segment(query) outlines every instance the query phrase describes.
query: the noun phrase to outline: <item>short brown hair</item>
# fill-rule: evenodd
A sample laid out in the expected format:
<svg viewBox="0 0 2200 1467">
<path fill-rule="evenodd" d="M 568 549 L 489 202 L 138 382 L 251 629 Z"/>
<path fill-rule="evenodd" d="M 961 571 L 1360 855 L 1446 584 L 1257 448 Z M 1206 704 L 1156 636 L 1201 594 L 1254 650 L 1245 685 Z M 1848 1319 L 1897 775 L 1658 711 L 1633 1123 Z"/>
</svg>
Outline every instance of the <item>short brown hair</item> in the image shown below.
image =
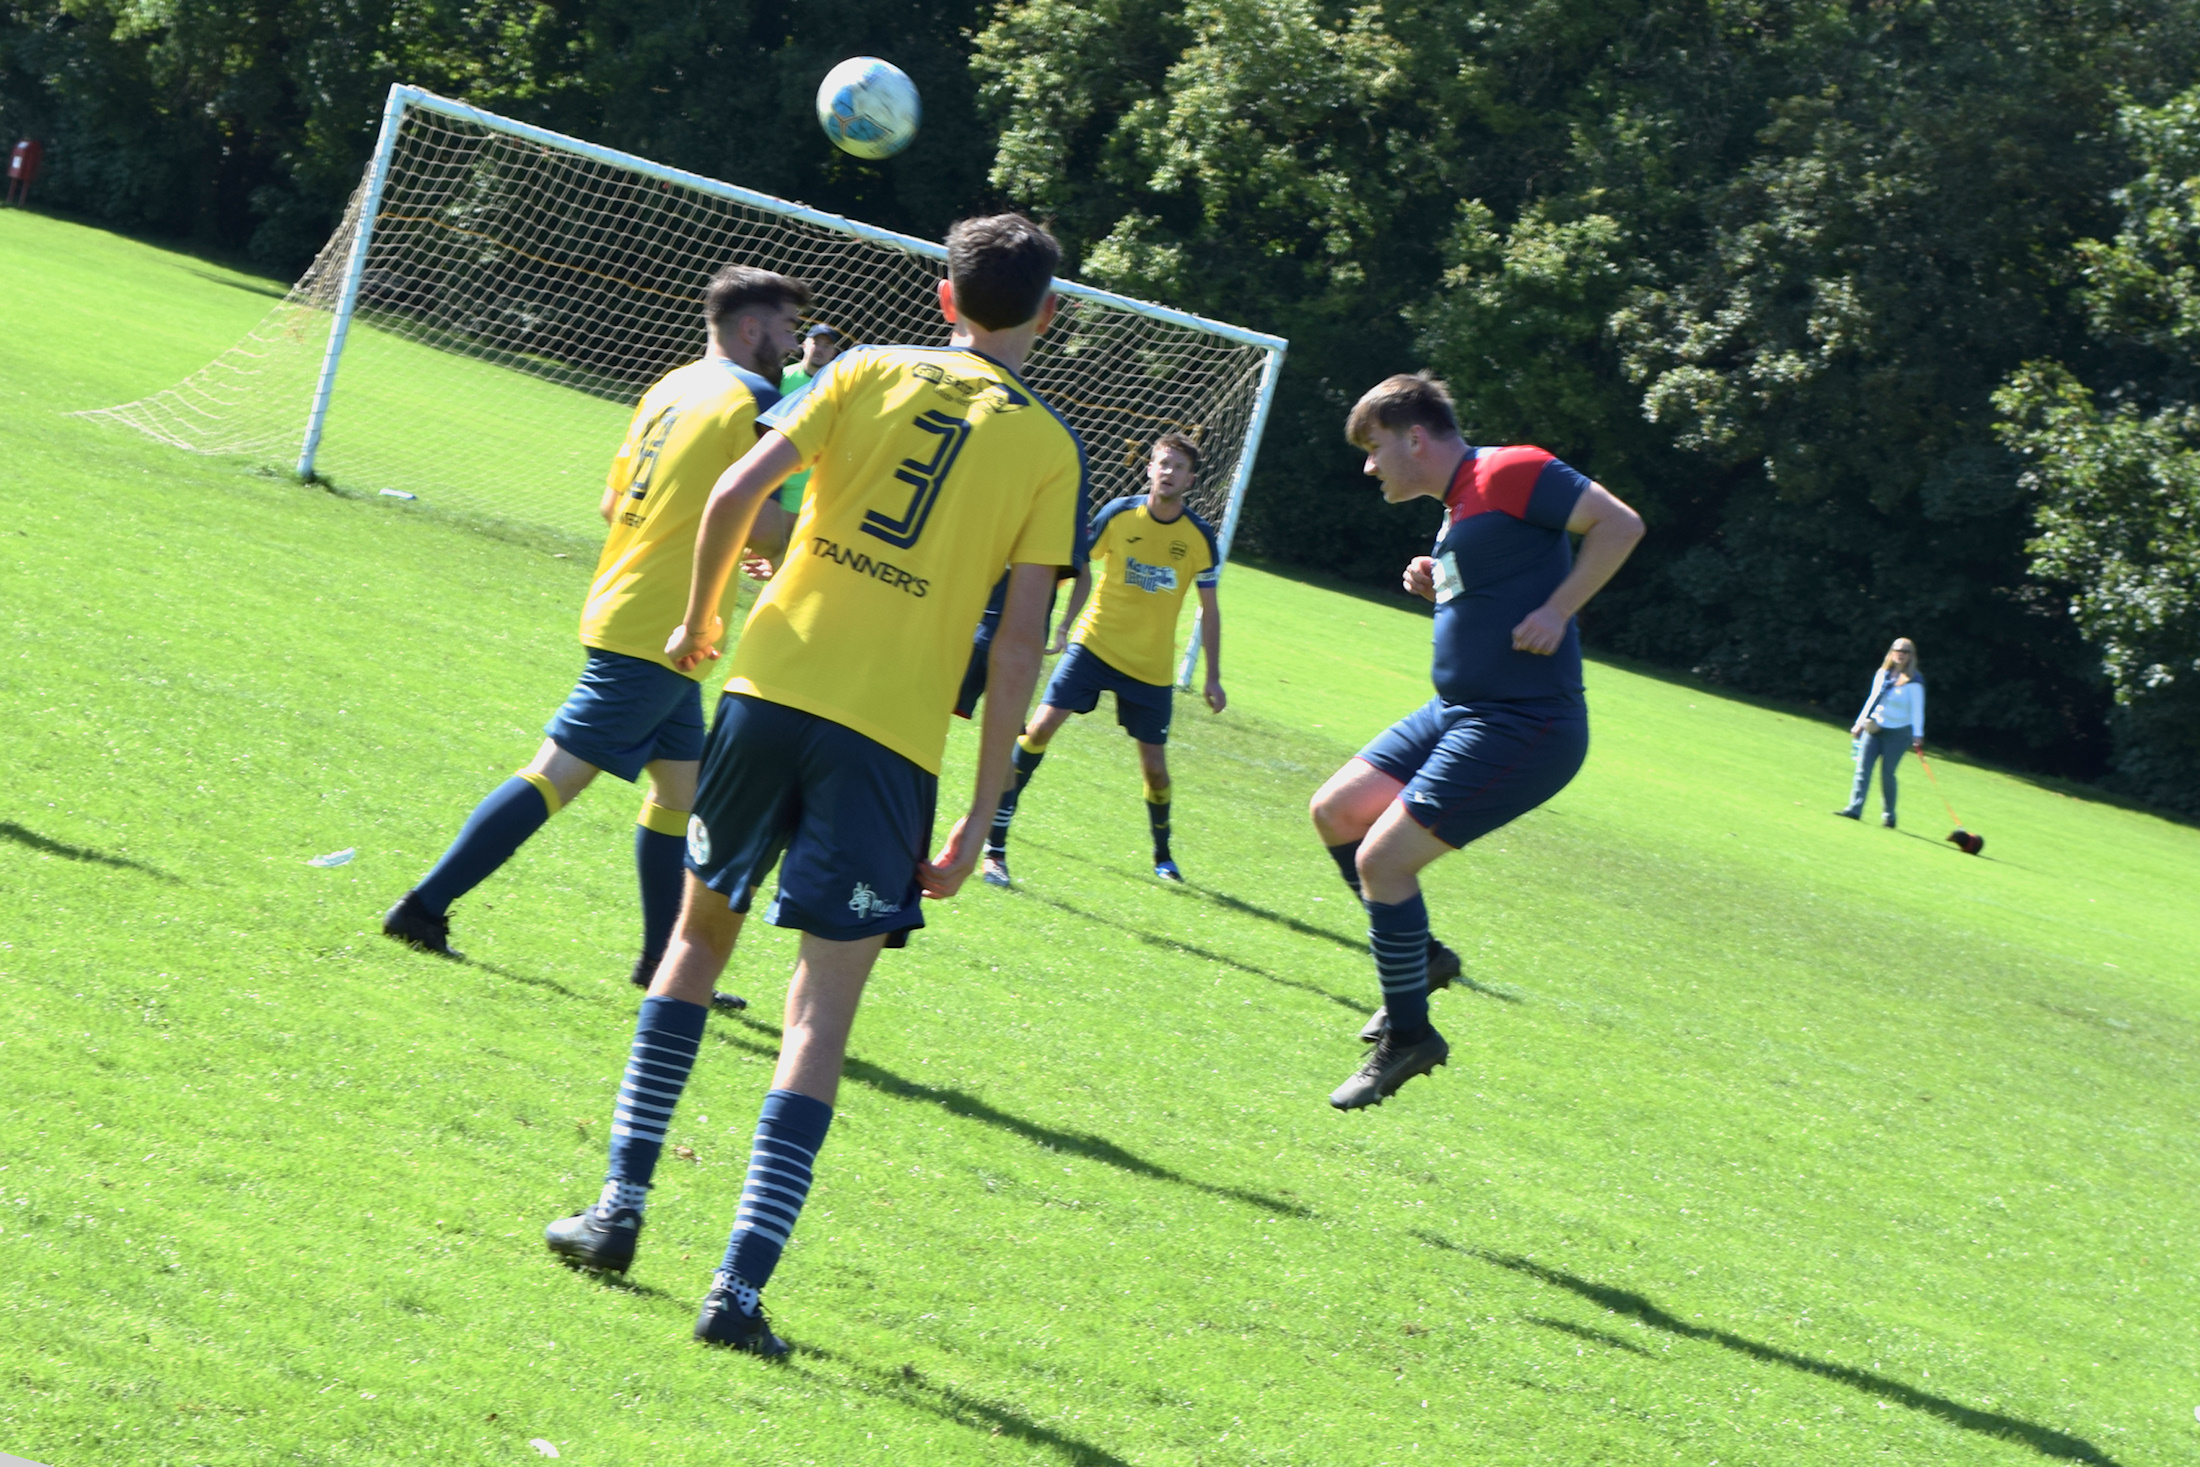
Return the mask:
<svg viewBox="0 0 2200 1467">
<path fill-rule="evenodd" d="M 808 307 L 813 293 L 804 282 L 766 270 L 740 265 L 728 265 L 719 270 L 707 284 L 704 300 L 704 315 L 711 328 L 723 335 L 730 331 L 736 316 L 762 308 L 792 305 L 799 309 Z"/>
<path fill-rule="evenodd" d="M 1353 407 L 1346 423 L 1347 441 L 1364 450 L 1371 448 L 1371 430 L 1377 426 L 1394 433 L 1417 425 L 1434 434 L 1449 436 L 1459 432 L 1453 401 L 1447 385 L 1425 370 L 1417 373 L 1392 375 L 1367 391 Z"/>
<path fill-rule="evenodd" d="M 1149 451 L 1149 456 L 1164 449 L 1172 449 L 1184 455 L 1189 462 L 1196 476 L 1202 460 L 1202 453 L 1196 441 L 1187 434 L 1173 431 L 1157 437 Z"/>
<path fill-rule="evenodd" d="M 1060 246 L 1046 229 L 1018 212 L 961 220 L 951 227 L 947 234 L 948 268 L 958 318 L 971 325 L 987 331 L 1007 330 L 1033 320 L 1038 315 L 1060 262 Z"/>
</svg>

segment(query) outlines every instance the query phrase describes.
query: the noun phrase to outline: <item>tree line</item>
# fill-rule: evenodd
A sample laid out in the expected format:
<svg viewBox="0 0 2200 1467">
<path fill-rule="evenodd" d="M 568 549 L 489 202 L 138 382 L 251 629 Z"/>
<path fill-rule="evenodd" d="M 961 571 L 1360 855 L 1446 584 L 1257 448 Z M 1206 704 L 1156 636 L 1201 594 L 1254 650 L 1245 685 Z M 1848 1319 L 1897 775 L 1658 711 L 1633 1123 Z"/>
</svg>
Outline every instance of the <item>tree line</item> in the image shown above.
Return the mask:
<svg viewBox="0 0 2200 1467">
<path fill-rule="evenodd" d="M 968 210 L 1013 203 L 1052 220 L 1083 279 L 1289 336 L 1293 347 L 1238 541 L 1243 554 L 1383 585 L 1434 527 L 1424 515 L 1375 507 L 1338 428 L 1350 400 L 1387 372 L 1426 364 L 1453 383 L 1472 440 L 1541 443 L 1638 505 L 1653 533 L 1586 622 L 1591 644 L 1741 690 L 1849 711 L 1876 656 L 1897 633 L 1917 638 L 1934 695 L 1934 739 L 2200 815 L 2200 96 L 2194 0 L 1531 0 L 1498 6 L 1426 0 L 939 0 L 67 0 L 0 0 L 0 129 L 48 143 L 44 201 L 119 227 L 201 238 L 290 272 L 322 243 L 365 160 L 387 84 L 400 79 L 648 156 L 928 236 Z M 924 90 L 927 127 L 902 158 L 862 165 L 825 145 L 810 112 L 816 81 L 835 59 L 864 52 L 894 58 Z"/>
</svg>

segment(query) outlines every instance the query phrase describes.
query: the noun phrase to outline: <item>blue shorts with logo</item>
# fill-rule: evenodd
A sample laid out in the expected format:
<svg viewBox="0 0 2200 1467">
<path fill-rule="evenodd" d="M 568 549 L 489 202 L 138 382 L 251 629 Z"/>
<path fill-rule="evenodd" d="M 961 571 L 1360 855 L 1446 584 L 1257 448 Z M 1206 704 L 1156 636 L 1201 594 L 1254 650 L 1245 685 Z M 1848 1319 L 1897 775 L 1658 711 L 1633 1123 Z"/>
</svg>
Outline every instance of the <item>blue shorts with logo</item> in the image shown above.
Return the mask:
<svg viewBox="0 0 2200 1467">
<path fill-rule="evenodd" d="M 706 740 L 700 686 L 694 679 L 647 659 L 588 647 L 585 667 L 571 695 L 543 731 L 565 751 L 628 782 L 635 782 L 648 763 L 657 760 L 695 760 L 701 758 Z"/>
<path fill-rule="evenodd" d="M 840 942 L 888 934 L 888 946 L 903 946 L 908 931 L 923 926 L 916 870 L 928 853 L 936 805 L 937 777 L 900 754 L 838 722 L 747 694 L 723 695 L 704 757 L 689 833 L 687 868 L 744 913 L 776 863 L 780 868 L 778 888 L 764 920 Z"/>
<path fill-rule="evenodd" d="M 1040 701 L 1081 715 L 1093 712 L 1103 691 L 1115 693 L 1118 724 L 1134 739 L 1149 744 L 1166 744 L 1172 716 L 1174 688 L 1169 684 L 1153 685 L 1128 676 L 1081 644 L 1072 644 L 1058 663 Z"/>
<path fill-rule="evenodd" d="M 1588 744 L 1586 705 L 1577 697 L 1529 703 L 1449 704 L 1437 697 L 1391 727 L 1363 749 L 1357 757 L 1407 786 L 1399 795 L 1410 816 L 1447 845 L 1459 848 L 1545 803 L 1567 785 L 1585 760 Z"/>
</svg>

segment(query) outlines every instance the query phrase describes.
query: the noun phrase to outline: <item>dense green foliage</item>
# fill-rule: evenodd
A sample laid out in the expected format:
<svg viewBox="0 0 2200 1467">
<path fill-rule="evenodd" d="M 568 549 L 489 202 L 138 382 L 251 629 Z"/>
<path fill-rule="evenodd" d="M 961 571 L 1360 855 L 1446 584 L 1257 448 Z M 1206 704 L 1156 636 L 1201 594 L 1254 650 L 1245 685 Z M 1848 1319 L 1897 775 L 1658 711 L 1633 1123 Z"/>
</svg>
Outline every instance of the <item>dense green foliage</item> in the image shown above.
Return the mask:
<svg viewBox="0 0 2200 1467">
<path fill-rule="evenodd" d="M 1643 1463 L 2031 1467 L 2189 1460 L 2200 1117 L 2200 831 L 1947 760 L 1939 774 L 1989 844 L 1982 860 L 1955 853 L 1914 775 L 1897 832 L 1831 818 L 1849 773 L 1839 727 L 1592 662 L 1595 750 L 1554 803 L 1428 873 L 1430 909 L 1474 981 L 1435 998 L 1452 1063 L 1372 1113 L 1328 1109 L 1376 990 L 1355 908 L 1306 824 L 1305 796 L 1362 738 L 1426 694 L 1426 620 L 1246 568 L 1226 581 L 1228 713 L 1180 712 L 1172 737 L 1182 889 L 1152 881 L 1134 752 L 1103 713 L 1065 728 L 1022 806 L 1015 892 L 969 886 L 873 978 L 811 1202 L 770 1298 L 799 1355 L 782 1367 L 696 1348 L 687 1335 L 736 1203 L 792 953 L 789 933 L 752 923 L 728 979 L 755 1007 L 712 1025 L 628 1280 L 572 1274 L 544 1254 L 541 1224 L 594 1194 L 634 1005 L 633 790 L 600 780 L 455 911 L 464 966 L 406 952 L 373 934 L 377 913 L 527 751 L 579 665 L 572 624 L 591 564 L 382 499 L 339 496 L 61 414 L 76 402 L 121 400 L 187 372 L 260 316 L 259 282 L 92 230 L 0 211 L 1 294 L 0 762 L 0 1451 L 66 1467 L 535 1463 L 538 1436 L 573 1464 L 1272 1467 Z M 967 788 L 973 731 L 959 726 L 942 789 Z"/>
<path fill-rule="evenodd" d="M 2191 241 L 2184 114 L 2168 107 L 2200 59 L 2194 0 L 1888 0 L 1557 0 L 1486 6 L 1467 0 L 956 0 L 947 4 L 443 0 L 5 0 L 0 18 L 0 124 L 53 137 L 52 200 L 114 222 L 207 232 L 292 264 L 318 239 L 365 152 L 381 86 L 398 76 L 683 165 L 929 232 L 962 209 L 1006 199 L 1054 218 L 1086 277 L 1288 335 L 1294 348 L 1239 544 L 1249 554 L 1382 584 L 1429 530 L 1431 511 L 1373 514 L 1337 428 L 1344 406 L 1376 377 L 1426 362 L 1454 381 L 1477 439 L 1542 442 L 1640 504 L 1654 533 L 1588 620 L 1593 642 L 1730 685 L 1849 709 L 1887 637 L 1917 637 L 1935 690 L 1935 738 L 2200 810 L 2190 717 L 2158 671 L 2188 665 L 2115 621 L 2129 578 L 2096 579 L 2100 555 L 2056 550 L 2064 526 L 2117 507 L 2109 538 L 2145 547 L 2158 539 L 2146 508 L 2114 493 L 2064 514 L 2075 419 L 2048 429 L 2054 363 L 2152 425 L 2117 461 L 2147 463 L 2185 398 L 2191 355 L 2164 287 Z M 810 89 L 829 59 L 864 49 L 895 56 L 925 88 L 929 124 L 911 154 L 877 170 L 832 155 L 809 120 Z M 2159 581 L 2191 562 L 2165 550 Z"/>
<path fill-rule="evenodd" d="M 2200 810 L 2200 370 L 2200 91 L 2188 91 L 2163 108 L 2128 107 L 2120 122 L 2146 172 L 2118 194 L 2126 219 L 2113 241 L 2082 240 L 2077 248 L 2095 341 L 2086 366 L 2109 390 L 2107 407 L 2064 365 L 2027 366 L 1999 396 L 2006 441 L 2031 460 L 2025 478 L 2038 500 L 2033 571 L 2072 588 L 2071 612 L 2083 633 L 2101 648 L 2116 694 L 2116 784 Z"/>
</svg>

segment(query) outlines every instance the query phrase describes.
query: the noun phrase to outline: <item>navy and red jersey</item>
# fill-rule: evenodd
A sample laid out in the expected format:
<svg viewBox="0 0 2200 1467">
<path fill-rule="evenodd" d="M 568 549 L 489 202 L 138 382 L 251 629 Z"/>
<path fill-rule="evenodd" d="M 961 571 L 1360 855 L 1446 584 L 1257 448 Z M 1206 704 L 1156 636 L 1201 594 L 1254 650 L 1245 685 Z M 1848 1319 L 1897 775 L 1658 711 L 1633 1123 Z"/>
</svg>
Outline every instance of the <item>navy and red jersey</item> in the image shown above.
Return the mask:
<svg viewBox="0 0 2200 1467">
<path fill-rule="evenodd" d="M 1514 650 L 1512 628 L 1545 603 L 1571 569 L 1571 547 L 1565 526 L 1589 479 L 1542 449 L 1528 446 L 1471 449 L 1456 471 L 1445 499 L 1447 515 L 1434 547 L 1436 600 L 1432 678 L 1438 695 L 1450 705 L 1531 702 L 1578 696 L 1583 689 L 1578 628 L 1570 619 L 1560 647 L 1550 656 Z"/>
</svg>

